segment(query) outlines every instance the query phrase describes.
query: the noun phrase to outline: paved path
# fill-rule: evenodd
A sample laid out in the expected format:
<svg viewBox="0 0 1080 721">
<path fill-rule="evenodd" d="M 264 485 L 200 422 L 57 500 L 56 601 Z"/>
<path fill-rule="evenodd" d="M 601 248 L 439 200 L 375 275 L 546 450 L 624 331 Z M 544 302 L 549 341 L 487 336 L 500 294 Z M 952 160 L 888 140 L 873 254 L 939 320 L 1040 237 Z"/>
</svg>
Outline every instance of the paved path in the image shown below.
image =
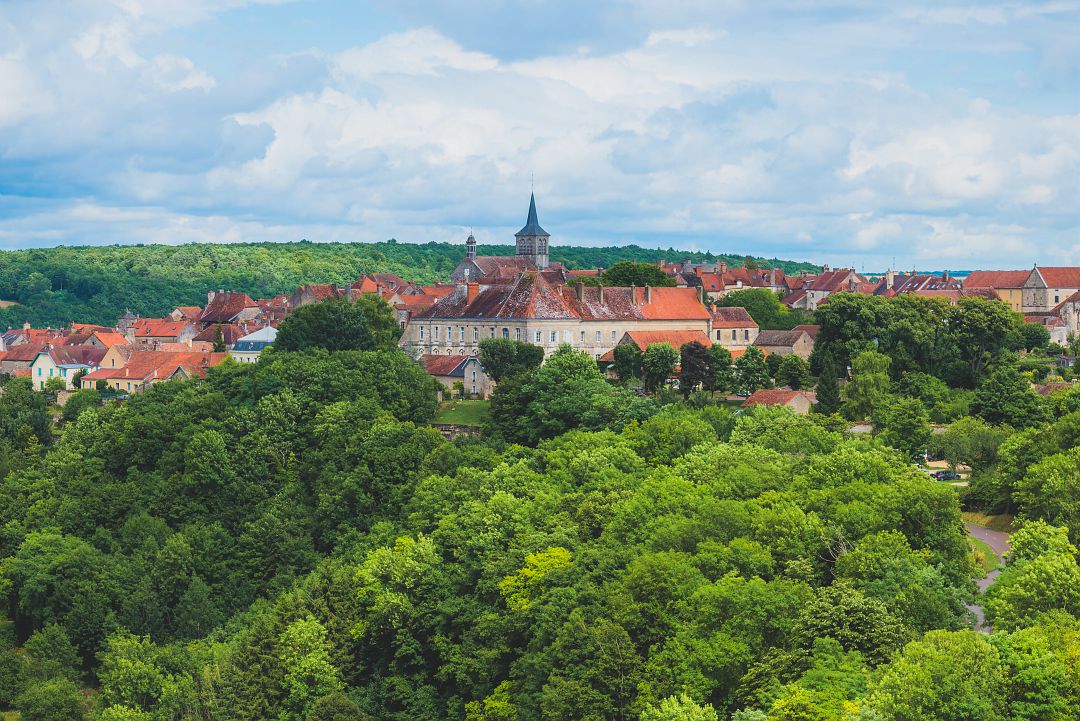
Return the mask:
<svg viewBox="0 0 1080 721">
<path fill-rule="evenodd" d="M 1008 534 L 1000 531 L 994 531 L 976 524 L 968 523 L 966 529 L 969 535 L 986 543 L 1004 562 L 1004 558 L 1011 548 Z M 986 624 L 984 614 L 980 605 L 971 604 L 967 607 L 974 612 L 977 618 L 976 630 L 991 631 L 990 626 Z M 987 574 L 985 578 L 977 579 L 977 583 L 980 593 L 984 592 L 994 581 L 999 573 L 999 569 L 995 569 Z"/>
</svg>

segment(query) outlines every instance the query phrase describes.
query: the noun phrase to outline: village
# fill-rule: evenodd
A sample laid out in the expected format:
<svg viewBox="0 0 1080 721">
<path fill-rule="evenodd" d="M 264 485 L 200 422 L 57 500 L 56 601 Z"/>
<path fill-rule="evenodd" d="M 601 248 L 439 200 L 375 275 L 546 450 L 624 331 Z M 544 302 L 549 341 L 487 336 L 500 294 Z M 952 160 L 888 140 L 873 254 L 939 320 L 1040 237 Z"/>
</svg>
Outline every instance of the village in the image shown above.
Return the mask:
<svg viewBox="0 0 1080 721">
<path fill-rule="evenodd" d="M 963 277 L 889 271 L 877 277 L 864 276 L 852 269 L 823 266 L 820 273 L 791 276 L 776 268 L 729 267 L 725 262 L 659 262 L 658 267 L 670 281 L 665 287 L 605 286 L 595 282 L 603 269 L 570 269 L 549 260 L 549 234 L 539 225 L 535 197 L 531 197 L 525 226 L 515 234 L 517 253 L 513 256 L 478 256 L 476 239 L 470 234 L 465 243 L 465 256 L 446 283 L 420 285 L 390 273 L 370 273 L 348 285 L 303 284 L 292 293 L 259 300 L 236 290 L 210 290 L 204 306 L 179 306 L 162 318 L 142 318 L 127 312 L 111 327 L 73 323 L 64 328 L 15 328 L 0 334 L 0 373 L 31 379 L 36 391 L 92 389 L 122 397 L 163 381 L 204 377 L 208 369 L 225 362 L 252 363 L 274 342 L 277 325 L 294 309 L 332 299 L 354 299 L 369 293 L 381 297 L 392 309 L 402 332 L 400 343 L 447 389 L 479 400 L 489 396 L 494 386 L 477 357 L 481 339 L 496 337 L 537 344 L 549 355 L 563 343 L 592 356 L 610 376 L 616 345 L 631 344 L 643 352 L 651 345 L 665 343 L 677 349 L 691 342 L 725 347 L 735 361 L 753 345 L 765 355 L 810 357 L 819 328 L 810 322 L 782 330 L 761 328 L 744 307 L 719 305 L 719 300 L 736 291 L 761 288 L 776 294 L 787 308 L 803 311 L 807 318 L 833 294 L 842 292 L 889 297 L 909 295 L 943 299 L 954 304 L 963 297 L 979 297 L 1002 301 L 1029 323 L 1045 326 L 1052 342 L 1064 346 L 1080 331 L 1080 267 L 1035 267 L 1030 270 L 973 272 Z M 785 405 L 805 413 L 814 402 L 812 391 L 763 389 L 748 402 Z"/>
</svg>

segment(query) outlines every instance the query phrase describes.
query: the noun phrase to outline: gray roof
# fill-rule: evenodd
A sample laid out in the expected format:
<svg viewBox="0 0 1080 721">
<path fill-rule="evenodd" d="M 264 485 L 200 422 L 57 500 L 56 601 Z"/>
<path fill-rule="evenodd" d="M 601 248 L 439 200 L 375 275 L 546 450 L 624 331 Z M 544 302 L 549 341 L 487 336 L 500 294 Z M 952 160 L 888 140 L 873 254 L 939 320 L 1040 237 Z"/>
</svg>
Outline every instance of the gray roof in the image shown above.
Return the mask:
<svg viewBox="0 0 1080 721">
<path fill-rule="evenodd" d="M 526 225 L 514 235 L 519 236 L 531 236 L 538 235 L 549 236 L 549 234 L 539 225 L 537 215 L 535 203 L 535 197 L 533 193 L 530 196 L 530 203 Z"/>
</svg>

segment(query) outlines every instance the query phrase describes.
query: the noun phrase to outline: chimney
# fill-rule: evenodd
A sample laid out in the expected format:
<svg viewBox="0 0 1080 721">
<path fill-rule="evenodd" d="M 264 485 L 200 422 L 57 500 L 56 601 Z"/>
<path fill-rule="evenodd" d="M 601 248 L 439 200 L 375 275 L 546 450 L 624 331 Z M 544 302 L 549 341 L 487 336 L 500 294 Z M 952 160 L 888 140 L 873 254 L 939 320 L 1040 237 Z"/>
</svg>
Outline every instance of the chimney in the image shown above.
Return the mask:
<svg viewBox="0 0 1080 721">
<path fill-rule="evenodd" d="M 583 282 L 579 281 L 575 283 L 575 289 L 576 295 L 578 300 L 584 302 L 584 289 L 585 287 Z"/>
<path fill-rule="evenodd" d="M 942 277 L 946 284 L 949 280 L 949 271 L 945 270 Z"/>
<path fill-rule="evenodd" d="M 893 288 L 895 281 L 896 276 L 896 272 L 890 269 L 885 274 L 887 288 L 889 289 Z"/>
<path fill-rule="evenodd" d="M 694 267 L 695 275 L 699 278 L 702 274 L 702 267 L 700 266 L 696 266 Z"/>
<path fill-rule="evenodd" d="M 479 283 L 475 282 L 470 282 L 472 283 L 467 283 L 467 303 L 471 303 L 475 300 L 479 293 Z"/>
<path fill-rule="evenodd" d="M 601 284 L 598 288 L 598 300 L 600 304 L 604 304 L 604 286 Z"/>
<path fill-rule="evenodd" d="M 720 272 L 722 275 L 726 273 L 727 268 L 726 261 L 721 261 L 720 264 Z"/>
<path fill-rule="evenodd" d="M 645 304 L 651 304 L 651 286 L 647 285 L 645 287 Z"/>
<path fill-rule="evenodd" d="M 769 271 L 769 283 L 770 287 L 777 287 L 777 270 L 778 269 L 774 268 Z"/>
<path fill-rule="evenodd" d="M 216 295 L 215 291 L 211 290 L 207 292 L 207 305 L 209 306 L 213 301 Z"/>
<path fill-rule="evenodd" d="M 698 300 L 700 304 L 704 305 L 704 288 L 702 284 L 697 287 L 697 294 Z"/>
<path fill-rule="evenodd" d="M 24 322 L 23 329 L 24 331 L 28 331 L 31 330 L 31 326 L 28 320 Z"/>
<path fill-rule="evenodd" d="M 829 272 L 829 268 L 828 264 L 823 264 L 822 268 L 822 272 L 825 273 L 825 272 Z"/>
</svg>

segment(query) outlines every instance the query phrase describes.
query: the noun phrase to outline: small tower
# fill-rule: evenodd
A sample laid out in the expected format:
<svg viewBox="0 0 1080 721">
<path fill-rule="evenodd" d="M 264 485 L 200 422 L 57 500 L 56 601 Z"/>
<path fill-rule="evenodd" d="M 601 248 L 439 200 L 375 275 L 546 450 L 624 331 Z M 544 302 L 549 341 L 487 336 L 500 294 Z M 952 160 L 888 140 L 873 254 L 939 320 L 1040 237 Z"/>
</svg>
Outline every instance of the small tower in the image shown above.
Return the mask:
<svg viewBox="0 0 1080 721">
<path fill-rule="evenodd" d="M 538 269 L 542 270 L 548 267 L 548 243 L 550 236 L 538 223 L 534 194 L 530 194 L 530 203 L 526 225 L 515 234 L 517 256 L 526 256 Z"/>
<path fill-rule="evenodd" d="M 470 260 L 475 259 L 476 255 L 476 240 L 471 232 L 466 241 L 466 259 Z"/>
</svg>

